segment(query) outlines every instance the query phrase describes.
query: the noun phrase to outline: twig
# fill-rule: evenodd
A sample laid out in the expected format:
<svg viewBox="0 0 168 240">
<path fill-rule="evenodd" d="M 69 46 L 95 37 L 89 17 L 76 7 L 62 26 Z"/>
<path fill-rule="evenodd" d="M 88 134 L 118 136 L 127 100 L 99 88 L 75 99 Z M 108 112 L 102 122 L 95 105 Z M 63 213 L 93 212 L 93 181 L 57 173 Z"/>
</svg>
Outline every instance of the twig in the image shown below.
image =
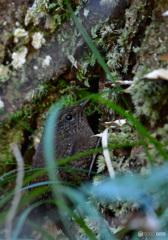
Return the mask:
<svg viewBox="0 0 168 240">
<path fill-rule="evenodd" d="M 113 178 L 115 177 L 115 172 L 113 167 L 112 164 L 110 157 L 110 154 L 108 148 L 108 128 L 106 128 L 103 132 L 102 136 L 102 140 L 103 152 L 106 162 L 110 177 Z"/>
<path fill-rule="evenodd" d="M 101 133 L 94 136 L 99 137 L 103 138 L 102 139 L 103 154 L 105 158 L 106 164 L 109 172 L 110 178 L 113 178 L 111 179 L 115 178 L 115 172 L 110 158 L 110 154 L 108 148 L 108 133 L 109 127 L 108 127 Z"/>
<path fill-rule="evenodd" d="M 17 162 L 17 175 L 15 189 L 14 196 L 12 201 L 11 206 L 8 213 L 6 218 L 5 229 L 5 239 L 7 240 L 11 240 L 12 232 L 12 222 L 16 214 L 19 203 L 20 202 L 21 194 L 20 190 L 22 186 L 24 174 L 24 162 L 17 144 L 15 143 L 13 143 L 11 147 L 12 150 Z"/>
</svg>

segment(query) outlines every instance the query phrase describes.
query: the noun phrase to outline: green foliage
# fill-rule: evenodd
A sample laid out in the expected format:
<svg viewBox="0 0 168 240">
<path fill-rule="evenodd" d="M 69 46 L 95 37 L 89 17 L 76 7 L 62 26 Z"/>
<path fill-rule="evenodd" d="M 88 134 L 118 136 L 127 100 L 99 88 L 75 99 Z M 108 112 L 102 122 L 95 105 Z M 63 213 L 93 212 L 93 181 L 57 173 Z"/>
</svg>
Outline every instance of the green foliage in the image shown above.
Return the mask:
<svg viewBox="0 0 168 240">
<path fill-rule="evenodd" d="M 74 30 L 72 27 L 68 29 L 65 31 L 63 30 L 62 29 L 60 35 L 59 33 L 57 37 L 59 44 L 63 45 L 62 46 L 62 51 L 66 54 L 64 55 L 68 56 L 72 55 L 73 56 L 75 52 L 77 43 L 78 41 L 78 34 L 76 33 L 75 35 Z"/>
<path fill-rule="evenodd" d="M 83 55 L 82 59 L 80 59 L 79 63 L 78 63 L 80 67 L 78 71 L 77 72 L 77 77 L 80 81 L 84 81 L 84 85 L 87 87 L 90 87 L 89 83 L 89 79 L 94 77 L 89 73 L 89 70 L 88 72 L 89 67 L 93 67 L 95 65 L 96 61 L 95 57 L 93 53 L 87 52 L 85 51 Z"/>
<path fill-rule="evenodd" d="M 166 151 L 168 151 L 168 124 L 165 124 L 162 128 L 158 128 L 155 133 L 156 134 L 154 134 L 157 139 L 159 139 L 159 140 L 164 148 L 165 148 Z M 164 160 L 163 156 L 159 154 L 158 150 L 152 146 L 150 150 L 149 151 L 151 155 L 154 160 L 154 163 L 157 167 L 158 165 L 162 165 L 164 164 Z"/>
</svg>

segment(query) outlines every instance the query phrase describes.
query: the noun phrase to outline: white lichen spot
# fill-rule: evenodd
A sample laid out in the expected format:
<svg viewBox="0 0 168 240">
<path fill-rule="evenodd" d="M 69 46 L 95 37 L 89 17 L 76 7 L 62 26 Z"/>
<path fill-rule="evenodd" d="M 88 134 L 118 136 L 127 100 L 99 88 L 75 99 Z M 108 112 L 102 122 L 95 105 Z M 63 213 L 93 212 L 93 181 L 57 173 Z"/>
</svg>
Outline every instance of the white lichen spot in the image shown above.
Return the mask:
<svg viewBox="0 0 168 240">
<path fill-rule="evenodd" d="M 49 0 L 35 0 L 33 6 L 30 8 L 28 10 L 26 14 L 25 21 L 25 25 L 27 26 L 30 22 L 32 20 L 35 26 L 36 25 L 40 22 L 40 20 L 46 13 L 48 9 L 49 5 Z"/>
<path fill-rule="evenodd" d="M 167 17 L 168 15 L 168 10 L 163 13 L 162 12 L 162 16 Z"/>
<path fill-rule="evenodd" d="M 110 7 L 115 7 L 119 4 L 120 0 L 101 0 L 100 3 L 100 5 L 110 5 Z"/>
<path fill-rule="evenodd" d="M 17 20 L 15 24 L 18 28 L 20 25 L 20 24 Z"/>
<path fill-rule="evenodd" d="M 32 39 L 33 37 L 32 46 L 36 49 L 42 48 L 40 47 L 46 42 L 44 38 L 43 39 L 43 34 L 39 32 L 35 32 L 37 33 L 34 33 Z"/>
<path fill-rule="evenodd" d="M 9 77 L 8 74 L 8 67 L 1 64 L 0 65 L 0 82 L 5 82 L 8 78 Z"/>
<path fill-rule="evenodd" d="M 33 135 L 32 137 L 33 139 L 33 143 L 36 150 L 40 142 L 40 137 L 38 136 Z"/>
<path fill-rule="evenodd" d="M 14 36 L 14 42 L 17 43 L 19 38 L 23 37 L 27 38 L 28 36 L 28 32 L 24 29 L 20 28 L 16 28 L 18 29 L 15 29 L 14 34 L 15 38 Z"/>
<path fill-rule="evenodd" d="M 32 14 L 33 16 L 31 9 L 33 8 L 29 8 L 27 11 L 25 18 L 25 22 L 24 20 L 25 24 L 26 27 L 29 23 L 32 17 Z"/>
<path fill-rule="evenodd" d="M 26 61 L 26 56 L 28 51 L 26 47 L 21 47 L 23 48 L 19 49 L 19 51 L 13 53 L 12 56 L 13 61 L 12 62 L 13 67 L 17 69 L 18 68 L 22 67 L 22 66 Z"/>
<path fill-rule="evenodd" d="M 115 120 L 114 123 L 119 126 L 122 126 L 126 124 L 127 122 L 127 120 L 125 119 L 117 119 L 119 120 Z"/>
<path fill-rule="evenodd" d="M 4 108 L 4 106 L 5 106 L 3 101 L 1 100 L 1 96 L 0 98 L 0 109 Z"/>
<path fill-rule="evenodd" d="M 36 70 L 38 69 L 38 66 L 34 65 L 36 66 L 33 66 L 33 69 Z"/>
<path fill-rule="evenodd" d="M 105 126 L 107 127 L 114 128 L 119 127 L 117 128 L 121 127 L 127 123 L 127 120 L 125 119 L 119 119 L 117 120 L 116 120 L 112 122 L 105 122 Z"/>
<path fill-rule="evenodd" d="M 55 24 L 55 20 L 53 16 L 49 15 L 46 16 L 45 28 L 50 29 L 54 28 Z"/>
<path fill-rule="evenodd" d="M 32 20 L 35 26 L 36 25 L 40 22 L 40 19 L 44 16 L 43 12 L 35 12 L 36 9 L 32 7 L 33 8 L 29 8 L 26 14 L 25 21 L 25 26 L 27 26 L 30 22 Z"/>
<path fill-rule="evenodd" d="M 42 63 L 42 67 L 45 68 L 49 66 L 52 59 L 51 56 L 47 55 L 43 61 Z"/>
<path fill-rule="evenodd" d="M 84 13 L 83 13 L 85 17 L 87 17 L 89 13 L 89 10 L 88 9 L 84 9 Z"/>
</svg>

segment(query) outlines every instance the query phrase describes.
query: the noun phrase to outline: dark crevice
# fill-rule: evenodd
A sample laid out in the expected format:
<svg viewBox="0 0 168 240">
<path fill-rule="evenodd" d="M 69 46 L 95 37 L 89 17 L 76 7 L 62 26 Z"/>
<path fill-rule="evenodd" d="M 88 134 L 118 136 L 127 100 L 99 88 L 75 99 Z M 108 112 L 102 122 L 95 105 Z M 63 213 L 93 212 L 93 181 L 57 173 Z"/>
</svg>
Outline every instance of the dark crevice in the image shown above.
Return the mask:
<svg viewBox="0 0 168 240">
<path fill-rule="evenodd" d="M 97 134 L 98 133 L 99 119 L 101 115 L 96 111 L 95 113 L 87 117 L 88 118 L 88 122 L 94 133 L 95 134 Z"/>
</svg>

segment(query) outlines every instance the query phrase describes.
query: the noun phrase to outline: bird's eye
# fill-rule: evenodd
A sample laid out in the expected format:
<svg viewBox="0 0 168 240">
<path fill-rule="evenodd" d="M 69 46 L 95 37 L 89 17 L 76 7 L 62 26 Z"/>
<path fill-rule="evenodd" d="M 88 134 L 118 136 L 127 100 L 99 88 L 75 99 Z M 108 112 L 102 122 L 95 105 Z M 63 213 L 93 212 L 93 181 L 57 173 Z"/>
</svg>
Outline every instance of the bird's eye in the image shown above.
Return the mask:
<svg viewBox="0 0 168 240">
<path fill-rule="evenodd" d="M 67 116 L 66 114 L 66 118 L 65 116 L 66 120 L 72 120 L 72 115 L 68 114 Z"/>
</svg>

